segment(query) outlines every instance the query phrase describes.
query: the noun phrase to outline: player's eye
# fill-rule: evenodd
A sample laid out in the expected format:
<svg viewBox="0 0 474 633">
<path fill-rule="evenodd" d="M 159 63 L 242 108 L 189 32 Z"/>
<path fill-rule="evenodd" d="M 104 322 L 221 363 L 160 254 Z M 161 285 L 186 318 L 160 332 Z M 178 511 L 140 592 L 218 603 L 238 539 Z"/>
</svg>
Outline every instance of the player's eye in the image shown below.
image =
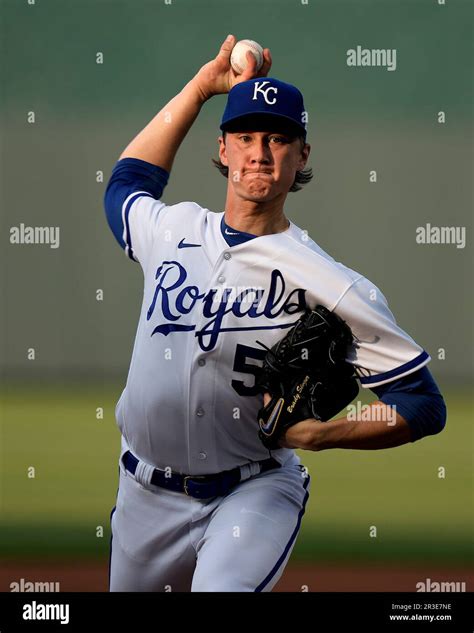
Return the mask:
<svg viewBox="0 0 474 633">
<path fill-rule="evenodd" d="M 249 142 L 251 139 L 252 138 L 248 135 L 241 135 L 240 137 L 239 135 L 239 140 L 243 141 L 244 142 Z"/>
<path fill-rule="evenodd" d="M 274 135 L 273 135 L 268 139 L 271 141 L 278 144 L 285 144 L 289 142 L 287 138 L 286 140 L 286 137 Z"/>
</svg>

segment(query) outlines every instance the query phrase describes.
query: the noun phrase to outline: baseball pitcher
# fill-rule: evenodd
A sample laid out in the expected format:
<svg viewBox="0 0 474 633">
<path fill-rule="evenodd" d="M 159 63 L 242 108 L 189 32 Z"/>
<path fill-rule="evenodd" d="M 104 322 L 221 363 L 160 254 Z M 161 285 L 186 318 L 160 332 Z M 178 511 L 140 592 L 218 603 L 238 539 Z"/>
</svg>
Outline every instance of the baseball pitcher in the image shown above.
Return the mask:
<svg viewBox="0 0 474 633">
<path fill-rule="evenodd" d="M 444 427 L 446 415 L 443 399 L 426 366 L 431 357 L 398 326 L 381 291 L 361 275 L 333 259 L 285 216 L 286 196 L 309 183 L 307 117 L 301 92 L 294 86 L 269 76 L 271 53 L 265 48 L 263 65 L 257 73 L 256 59 L 248 52 L 246 70 L 238 75 L 230 66 L 230 56 L 237 39 L 230 34 L 219 51 L 152 120 L 125 149 L 114 167 L 104 198 L 109 227 L 127 256 L 142 267 L 144 278 L 143 301 L 126 385 L 116 406 L 116 419 L 122 435 L 119 490 L 112 518 L 110 591 L 271 591 L 285 568 L 299 531 L 309 493 L 311 479 L 293 449 L 320 450 L 332 448 L 379 449 L 397 446 L 440 431 Z M 213 162 L 227 181 L 227 195 L 221 211 L 211 211 L 194 202 L 163 203 L 162 198 L 177 150 L 208 99 L 227 92 L 228 96 L 220 127 L 219 159 Z M 379 399 L 368 408 L 363 422 L 343 416 L 332 420 L 356 395 L 360 386 L 371 389 Z"/>
</svg>

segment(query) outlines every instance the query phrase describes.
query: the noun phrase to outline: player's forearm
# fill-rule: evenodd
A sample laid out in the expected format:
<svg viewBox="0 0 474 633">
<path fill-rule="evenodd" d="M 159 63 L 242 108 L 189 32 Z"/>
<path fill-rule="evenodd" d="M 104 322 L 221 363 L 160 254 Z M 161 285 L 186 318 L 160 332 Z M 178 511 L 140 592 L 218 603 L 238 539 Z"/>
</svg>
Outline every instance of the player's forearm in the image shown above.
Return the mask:
<svg viewBox="0 0 474 633">
<path fill-rule="evenodd" d="M 197 117 L 205 100 L 194 78 L 178 93 L 148 124 L 129 144 L 121 154 L 120 159 L 128 157 L 140 159 L 161 167 L 170 172 L 177 150 Z"/>
<path fill-rule="evenodd" d="M 353 420 L 346 417 L 337 419 L 329 422 L 306 421 L 289 428 L 286 434 L 284 445 L 289 447 L 317 451 L 333 448 L 360 449 L 370 450 L 388 448 L 402 445 L 411 441 L 410 429 L 405 419 L 392 408 L 380 402 L 375 402 L 369 406 L 358 420 Z"/>
</svg>

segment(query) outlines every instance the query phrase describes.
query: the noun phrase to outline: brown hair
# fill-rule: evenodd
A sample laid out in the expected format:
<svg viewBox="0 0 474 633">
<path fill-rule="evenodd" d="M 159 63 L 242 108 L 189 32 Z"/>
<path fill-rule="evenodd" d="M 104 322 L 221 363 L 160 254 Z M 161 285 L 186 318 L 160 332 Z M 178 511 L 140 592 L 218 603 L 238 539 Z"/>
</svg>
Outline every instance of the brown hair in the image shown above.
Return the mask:
<svg viewBox="0 0 474 633">
<path fill-rule="evenodd" d="M 289 190 L 289 192 L 295 192 L 301 190 L 303 186 L 311 181 L 313 177 L 313 173 L 312 168 L 307 168 L 300 171 L 296 171 L 295 178 L 292 185 Z M 228 178 L 229 168 L 222 163 L 220 159 L 216 160 L 215 159 L 211 159 L 214 165 L 224 177 Z M 301 136 L 296 137 L 299 138 L 303 147 L 305 143 L 305 139 Z M 223 135 L 225 141 L 226 132 L 224 130 Z"/>
</svg>

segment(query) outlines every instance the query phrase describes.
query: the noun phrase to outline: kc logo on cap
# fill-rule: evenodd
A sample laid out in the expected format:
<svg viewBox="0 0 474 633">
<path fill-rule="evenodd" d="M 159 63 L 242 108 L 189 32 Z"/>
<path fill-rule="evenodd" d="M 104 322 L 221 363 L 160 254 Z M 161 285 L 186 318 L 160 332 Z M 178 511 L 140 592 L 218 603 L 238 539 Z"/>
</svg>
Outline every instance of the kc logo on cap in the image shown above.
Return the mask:
<svg viewBox="0 0 474 633">
<path fill-rule="evenodd" d="M 254 91 L 253 95 L 252 100 L 257 100 L 258 96 L 262 95 L 267 104 L 272 105 L 276 103 L 276 96 L 274 96 L 273 100 L 268 99 L 268 94 L 271 90 L 275 95 L 278 93 L 278 88 L 275 86 L 270 86 L 263 90 L 264 86 L 271 83 L 267 80 L 262 82 L 255 82 L 254 87 Z"/>
<path fill-rule="evenodd" d="M 305 109 L 301 92 L 294 86 L 275 78 L 269 77 L 260 77 L 234 84 L 228 95 L 226 107 L 221 122 L 221 131 L 237 131 L 241 125 L 245 127 L 249 125 L 255 129 L 267 129 L 271 127 L 275 132 L 277 125 L 288 133 L 306 137 L 306 130 L 307 114 Z"/>
</svg>

